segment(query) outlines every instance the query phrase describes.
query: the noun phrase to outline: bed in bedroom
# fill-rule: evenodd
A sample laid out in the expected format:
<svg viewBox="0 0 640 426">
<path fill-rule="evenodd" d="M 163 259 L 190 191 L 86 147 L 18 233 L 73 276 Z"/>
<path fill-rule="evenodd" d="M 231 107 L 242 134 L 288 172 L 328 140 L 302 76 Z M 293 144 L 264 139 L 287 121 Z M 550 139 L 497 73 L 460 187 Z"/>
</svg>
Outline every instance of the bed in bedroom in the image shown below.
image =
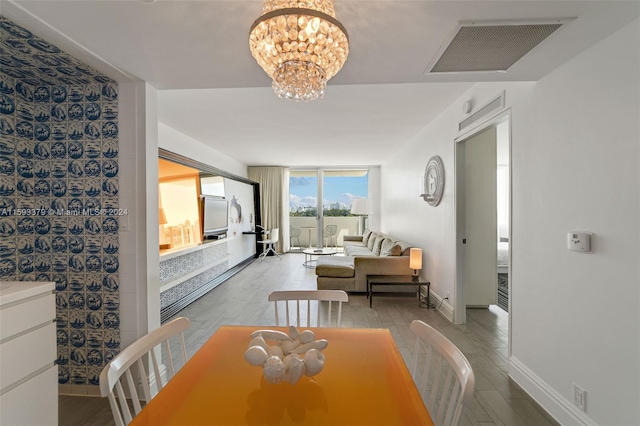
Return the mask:
<svg viewBox="0 0 640 426">
<path fill-rule="evenodd" d="M 505 241 L 500 241 L 498 244 L 497 265 L 498 279 L 498 290 L 497 305 L 504 310 L 508 312 L 508 273 L 509 251 L 509 242 Z"/>
</svg>

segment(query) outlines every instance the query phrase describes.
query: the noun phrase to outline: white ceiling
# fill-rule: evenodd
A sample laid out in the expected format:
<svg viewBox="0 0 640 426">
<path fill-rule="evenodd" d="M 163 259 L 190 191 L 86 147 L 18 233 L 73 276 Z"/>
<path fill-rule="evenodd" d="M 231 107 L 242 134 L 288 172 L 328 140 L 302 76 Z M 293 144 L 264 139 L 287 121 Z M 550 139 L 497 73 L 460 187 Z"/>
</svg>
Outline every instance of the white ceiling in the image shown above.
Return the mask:
<svg viewBox="0 0 640 426">
<path fill-rule="evenodd" d="M 336 0 L 335 5 L 337 17 L 349 31 L 350 55 L 344 67 L 329 83 L 324 99 L 305 104 L 278 99 L 272 92 L 268 78 L 251 56 L 248 45 L 249 26 L 261 13 L 261 1 L 244 0 L 214 1 L 159 0 L 152 3 L 134 0 L 114 1 L 0 0 L 0 13 L 117 80 L 142 79 L 158 89 L 159 118 L 163 123 L 248 165 L 320 166 L 325 165 L 382 165 L 394 150 L 406 143 L 477 81 L 535 81 L 585 49 L 640 16 L 640 2 L 590 1 L 458 1 Z M 552 18 L 577 18 L 553 34 L 505 73 L 480 73 L 445 75 L 424 75 L 425 71 L 459 21 L 480 20 L 526 20 Z"/>
</svg>

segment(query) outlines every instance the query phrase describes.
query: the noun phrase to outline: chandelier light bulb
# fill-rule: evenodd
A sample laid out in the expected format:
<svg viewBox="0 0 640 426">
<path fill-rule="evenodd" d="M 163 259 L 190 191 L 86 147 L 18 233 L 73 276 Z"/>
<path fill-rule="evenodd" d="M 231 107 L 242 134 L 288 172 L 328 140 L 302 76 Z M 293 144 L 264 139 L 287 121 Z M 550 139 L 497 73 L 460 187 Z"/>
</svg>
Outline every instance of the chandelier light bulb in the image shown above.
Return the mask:
<svg viewBox="0 0 640 426">
<path fill-rule="evenodd" d="M 264 0 L 263 15 L 256 20 L 251 27 L 249 41 L 252 55 L 267 74 L 272 78 L 274 91 L 279 97 L 304 102 L 322 98 L 327 82 L 343 67 L 349 52 L 348 34 L 343 25 L 336 19 L 332 0 L 308 0 L 304 2 L 281 0 Z"/>
</svg>

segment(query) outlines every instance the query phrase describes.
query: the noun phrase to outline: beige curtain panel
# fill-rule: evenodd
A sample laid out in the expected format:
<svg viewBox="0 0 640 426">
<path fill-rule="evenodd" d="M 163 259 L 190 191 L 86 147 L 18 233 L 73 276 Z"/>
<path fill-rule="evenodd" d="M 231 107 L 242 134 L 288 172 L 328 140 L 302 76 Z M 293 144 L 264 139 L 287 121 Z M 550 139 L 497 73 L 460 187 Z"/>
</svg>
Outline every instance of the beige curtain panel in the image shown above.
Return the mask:
<svg viewBox="0 0 640 426">
<path fill-rule="evenodd" d="M 278 253 L 283 253 L 289 250 L 289 222 L 288 199 L 288 180 L 289 172 L 288 168 L 269 166 L 267 167 L 248 167 L 248 178 L 259 183 L 260 205 L 262 220 L 262 226 L 267 230 L 278 228 L 280 236 L 279 240 L 275 248 Z"/>
</svg>

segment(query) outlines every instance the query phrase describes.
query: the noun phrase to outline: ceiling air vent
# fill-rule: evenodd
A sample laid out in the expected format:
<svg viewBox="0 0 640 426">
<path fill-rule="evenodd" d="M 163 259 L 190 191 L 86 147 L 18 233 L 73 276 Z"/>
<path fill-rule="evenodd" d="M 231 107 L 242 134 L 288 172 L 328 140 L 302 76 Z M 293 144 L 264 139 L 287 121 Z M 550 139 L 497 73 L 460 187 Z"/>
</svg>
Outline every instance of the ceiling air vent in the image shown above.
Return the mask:
<svg viewBox="0 0 640 426">
<path fill-rule="evenodd" d="M 435 58 L 430 65 L 425 74 L 438 73 L 489 72 L 505 71 L 570 19 L 555 19 L 547 22 L 534 21 L 511 22 L 460 22 L 449 38 L 445 42 Z"/>
</svg>

